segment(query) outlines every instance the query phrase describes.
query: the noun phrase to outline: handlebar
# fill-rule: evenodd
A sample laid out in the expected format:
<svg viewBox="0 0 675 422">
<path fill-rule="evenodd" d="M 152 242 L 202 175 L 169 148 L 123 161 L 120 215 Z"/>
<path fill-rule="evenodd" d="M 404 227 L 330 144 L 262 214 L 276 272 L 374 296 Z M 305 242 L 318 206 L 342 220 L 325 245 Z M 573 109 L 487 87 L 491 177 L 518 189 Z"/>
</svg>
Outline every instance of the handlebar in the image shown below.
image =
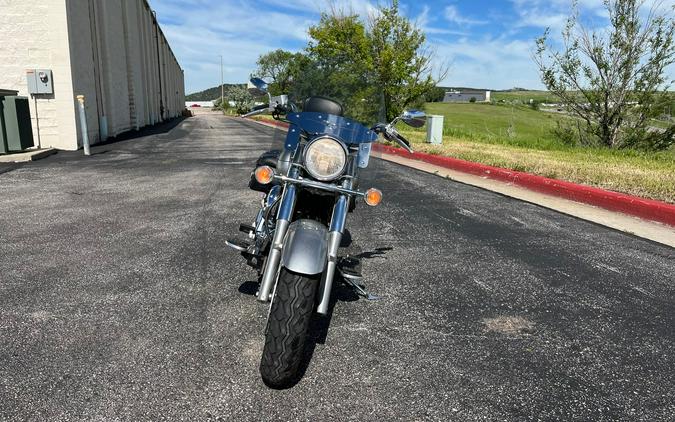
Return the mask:
<svg viewBox="0 0 675 422">
<path fill-rule="evenodd" d="M 396 132 L 396 135 L 399 141 L 401 142 L 398 143 L 405 148 L 409 153 L 413 153 L 413 150 L 409 141 L 398 132 Z"/>
<path fill-rule="evenodd" d="M 252 111 L 241 116 L 243 118 L 251 117 L 257 115 L 262 114 L 268 111 L 268 106 L 264 106 L 266 107 L 256 110 Z"/>
<path fill-rule="evenodd" d="M 376 132 L 382 134 L 384 138 L 391 142 L 395 142 L 405 149 L 410 153 L 413 153 L 413 150 L 409 141 L 404 137 L 394 128 L 392 124 L 377 124 L 371 129 Z"/>
</svg>

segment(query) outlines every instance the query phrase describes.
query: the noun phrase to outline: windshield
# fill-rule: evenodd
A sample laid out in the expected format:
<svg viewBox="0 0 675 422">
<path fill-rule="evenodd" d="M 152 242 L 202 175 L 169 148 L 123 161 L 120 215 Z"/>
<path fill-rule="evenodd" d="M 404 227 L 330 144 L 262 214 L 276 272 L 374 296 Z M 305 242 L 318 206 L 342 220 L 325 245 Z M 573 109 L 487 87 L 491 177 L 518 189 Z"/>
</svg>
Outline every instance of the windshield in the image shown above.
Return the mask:
<svg viewBox="0 0 675 422">
<path fill-rule="evenodd" d="M 320 135 L 330 135 L 339 139 L 348 144 L 353 144 L 368 143 L 376 141 L 378 136 L 374 131 L 355 120 L 331 114 L 316 112 L 301 112 L 297 113 L 291 113 L 285 117 L 292 125 L 288 135 L 286 148 L 293 148 L 299 140 L 301 131 L 312 137 Z M 301 130 L 292 130 L 297 128 Z"/>
<path fill-rule="evenodd" d="M 349 145 L 371 143 L 378 139 L 378 135 L 370 129 L 373 125 L 384 120 L 385 112 L 378 90 L 364 85 L 362 81 L 346 77 L 344 72 L 333 72 L 309 62 L 303 69 L 298 70 L 290 84 L 282 91 L 271 84 L 272 96 L 285 95 L 296 106 L 298 111 L 282 116 L 291 124 L 287 134 L 276 130 L 269 149 L 295 149 L 302 133 L 312 137 L 323 135 L 329 135 L 339 139 Z M 314 97 L 321 97 L 330 101 L 318 107 L 316 101 L 306 101 Z M 258 118 L 264 120 L 272 120 L 270 115 Z"/>
</svg>

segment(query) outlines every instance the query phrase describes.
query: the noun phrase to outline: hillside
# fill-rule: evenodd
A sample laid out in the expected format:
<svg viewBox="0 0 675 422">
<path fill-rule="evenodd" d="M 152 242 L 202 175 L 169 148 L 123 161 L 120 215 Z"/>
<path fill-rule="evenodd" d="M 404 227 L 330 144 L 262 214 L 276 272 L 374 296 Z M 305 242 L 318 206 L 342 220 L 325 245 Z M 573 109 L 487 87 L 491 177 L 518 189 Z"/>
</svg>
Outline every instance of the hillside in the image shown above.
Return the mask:
<svg viewBox="0 0 675 422">
<path fill-rule="evenodd" d="M 525 102 L 531 98 L 539 102 L 556 102 L 556 98 L 546 91 L 542 91 L 521 89 L 511 89 L 509 90 L 492 90 L 492 99 L 495 101 L 523 101 Z M 211 101 L 220 98 L 221 94 L 220 86 L 217 86 L 198 92 L 190 94 L 186 96 L 186 101 Z M 477 88 L 459 87 L 438 87 L 446 91 L 460 90 L 474 90 Z M 246 87 L 246 84 L 225 84 L 225 95 L 227 98 L 229 90 L 233 87 L 238 86 Z"/>
<path fill-rule="evenodd" d="M 221 85 L 198 92 L 186 95 L 186 101 L 211 101 L 220 98 L 221 94 Z M 245 87 L 245 84 L 225 84 L 225 96 L 227 97 L 229 90 L 234 87 L 237 86 Z"/>
</svg>

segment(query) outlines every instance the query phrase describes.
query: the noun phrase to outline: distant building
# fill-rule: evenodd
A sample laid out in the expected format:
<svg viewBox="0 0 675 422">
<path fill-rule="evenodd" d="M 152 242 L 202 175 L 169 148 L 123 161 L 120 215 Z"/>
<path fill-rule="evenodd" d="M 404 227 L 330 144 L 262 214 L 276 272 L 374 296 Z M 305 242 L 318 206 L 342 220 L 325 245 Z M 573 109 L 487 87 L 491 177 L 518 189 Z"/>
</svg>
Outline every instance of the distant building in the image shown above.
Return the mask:
<svg viewBox="0 0 675 422">
<path fill-rule="evenodd" d="M 477 102 L 490 102 L 491 91 L 487 90 L 456 89 L 458 90 L 447 91 L 444 97 L 443 102 L 472 102 L 472 98 Z"/>
<path fill-rule="evenodd" d="M 19 91 L 19 96 L 28 97 L 35 92 L 29 83 L 42 82 L 44 90 L 37 92 L 30 101 L 30 112 L 36 145 L 39 135 L 41 146 L 74 150 L 83 144 L 76 104 L 76 96 L 84 94 L 86 102 L 86 116 L 90 142 L 96 143 L 124 132 L 155 124 L 181 115 L 185 105 L 183 72 L 149 5 L 147 0 L 92 0 L 0 1 L 0 88 Z"/>
</svg>

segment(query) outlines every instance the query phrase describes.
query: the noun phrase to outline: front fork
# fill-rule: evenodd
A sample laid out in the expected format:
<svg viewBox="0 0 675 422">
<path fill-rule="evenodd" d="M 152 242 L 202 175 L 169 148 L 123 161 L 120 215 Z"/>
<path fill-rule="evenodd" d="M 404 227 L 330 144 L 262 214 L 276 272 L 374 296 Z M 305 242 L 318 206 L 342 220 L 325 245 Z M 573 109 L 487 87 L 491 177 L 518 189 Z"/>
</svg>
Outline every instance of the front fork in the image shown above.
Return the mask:
<svg viewBox="0 0 675 422">
<path fill-rule="evenodd" d="M 331 220 L 328 236 L 327 266 L 322 279 L 320 291 L 321 291 L 321 300 L 317 308 L 317 312 L 323 315 L 327 315 L 334 277 L 337 264 L 337 256 L 347 216 L 349 200 L 346 195 L 340 195 L 335 204 Z"/>
<path fill-rule="evenodd" d="M 292 218 L 297 198 L 297 187 L 289 182 L 285 187 L 278 212 L 275 232 L 258 294 L 258 300 L 262 302 L 269 301 L 271 292 L 276 280 L 284 240 Z M 349 199 L 348 195 L 341 194 L 337 198 L 332 215 L 328 236 L 327 263 L 321 282 L 320 290 L 321 294 L 321 299 L 317 308 L 319 314 L 327 314 L 333 282 L 337 265 L 338 251 L 344 229 L 348 211 Z M 343 187 L 351 189 L 351 180 L 343 182 Z"/>
<path fill-rule="evenodd" d="M 290 184 L 286 184 L 279 208 L 277 218 L 274 235 L 258 294 L 258 300 L 262 302 L 269 302 L 270 293 L 276 278 L 278 266 L 281 256 L 282 245 L 292 218 L 297 198 L 297 186 Z"/>
</svg>

